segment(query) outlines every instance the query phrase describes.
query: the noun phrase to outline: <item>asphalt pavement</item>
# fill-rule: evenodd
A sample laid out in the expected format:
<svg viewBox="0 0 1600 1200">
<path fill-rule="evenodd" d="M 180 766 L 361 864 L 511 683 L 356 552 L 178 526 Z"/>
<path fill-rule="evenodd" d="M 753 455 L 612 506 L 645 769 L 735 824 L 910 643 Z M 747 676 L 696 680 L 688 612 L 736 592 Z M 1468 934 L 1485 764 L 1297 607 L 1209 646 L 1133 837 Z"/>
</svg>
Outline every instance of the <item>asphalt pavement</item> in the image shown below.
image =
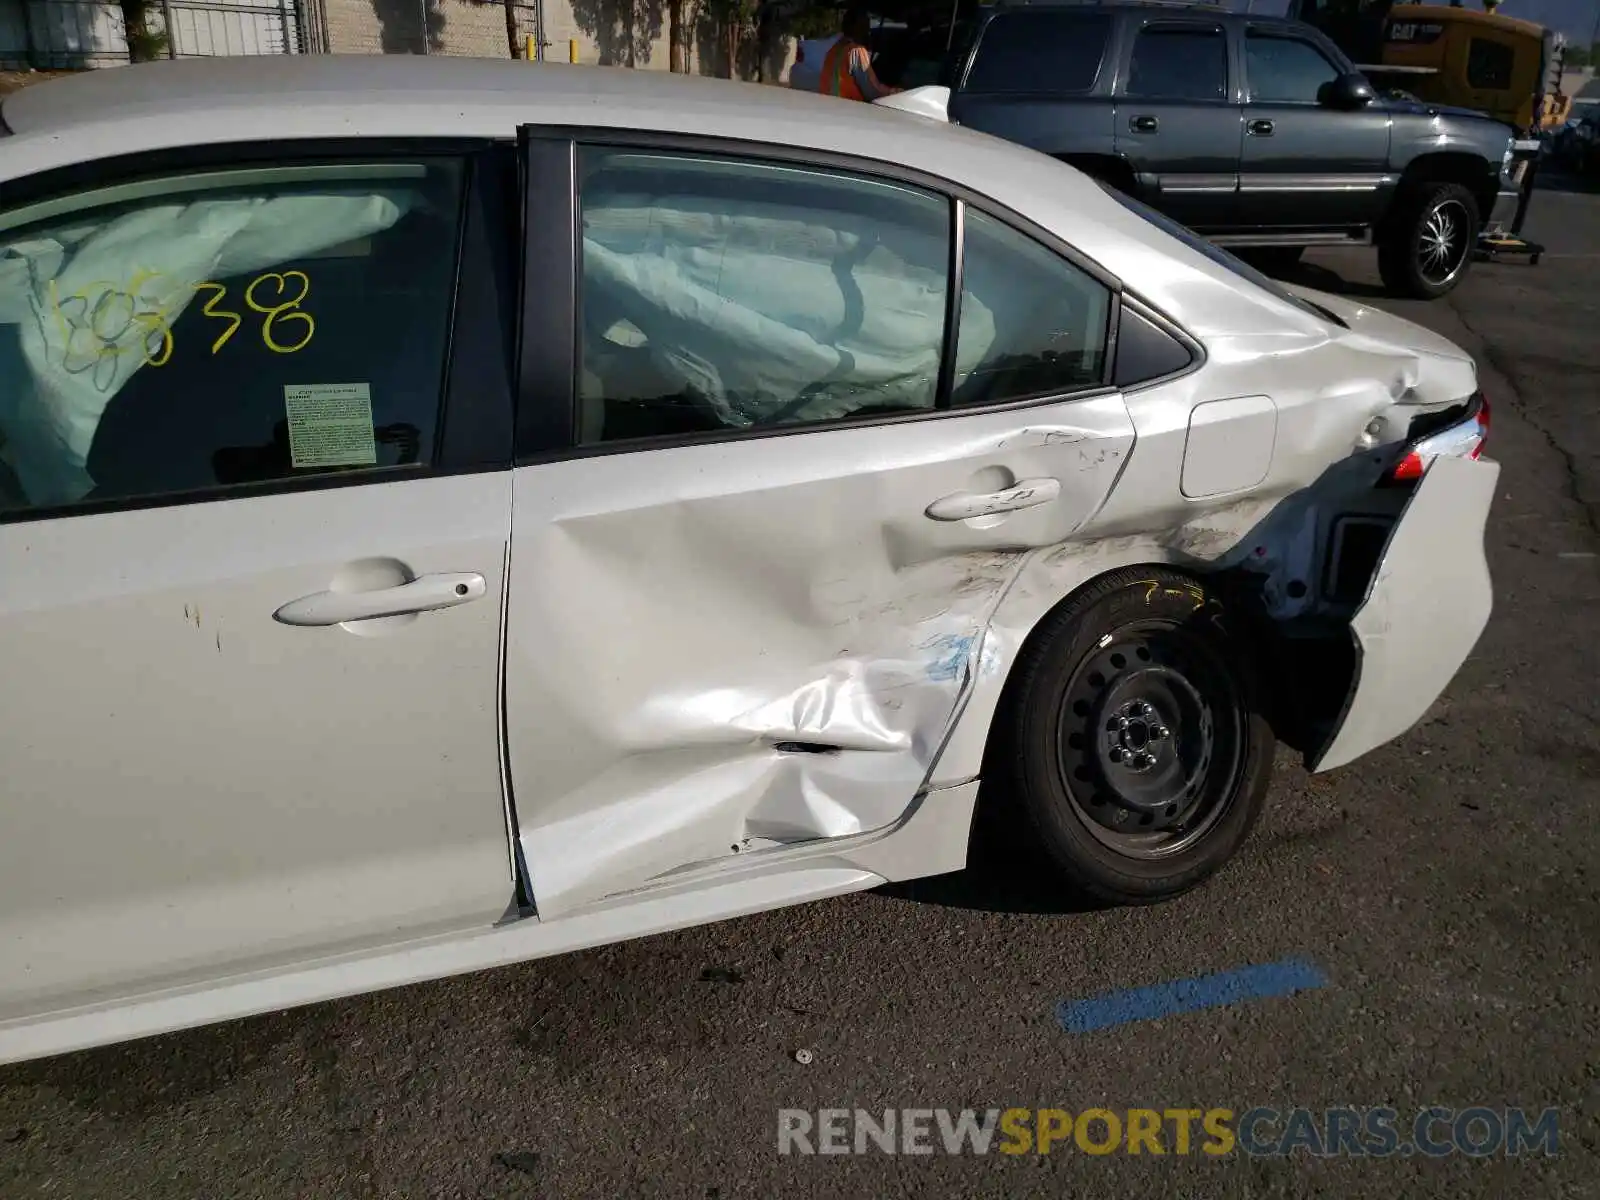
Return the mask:
<svg viewBox="0 0 1600 1200">
<path fill-rule="evenodd" d="M 0 1070 L 0 1197 L 402 1197 L 1149 1196 L 1600 1197 L 1600 690 L 1600 197 L 1553 182 L 1537 196 L 1528 232 L 1547 242 L 1542 264 L 1481 264 L 1447 301 L 1391 306 L 1477 352 L 1494 408 L 1491 453 L 1505 465 L 1487 539 L 1498 604 L 1488 632 L 1449 692 L 1416 730 L 1350 768 L 1312 779 L 1285 756 L 1269 813 L 1236 864 L 1204 889 L 1164 906 L 1107 912 L 1072 911 L 1000 865 L 672 935 Z M 1048 1154 L 779 1154 L 779 1110 L 945 1108 L 1321 1110 L 1342 1105 L 1412 1114 L 1428 1107 L 1558 1110 L 1558 1153 L 1332 1157 L 1189 1153 L 1089 1154 L 1068 1139 Z M 1063 1027 L 1062 1002 L 1287 961 L 1318 986 L 1081 1032 Z M 1299 279 L 1376 298 L 1370 254 L 1314 254 Z"/>
</svg>

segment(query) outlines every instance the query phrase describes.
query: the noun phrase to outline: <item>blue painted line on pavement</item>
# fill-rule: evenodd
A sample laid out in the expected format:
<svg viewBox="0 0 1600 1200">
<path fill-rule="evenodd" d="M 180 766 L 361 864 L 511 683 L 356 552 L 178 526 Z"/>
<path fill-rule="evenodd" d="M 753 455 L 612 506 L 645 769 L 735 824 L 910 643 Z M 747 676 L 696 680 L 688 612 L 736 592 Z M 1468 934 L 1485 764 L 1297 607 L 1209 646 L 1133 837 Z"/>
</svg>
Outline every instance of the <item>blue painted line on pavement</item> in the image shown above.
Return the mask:
<svg viewBox="0 0 1600 1200">
<path fill-rule="evenodd" d="M 1308 960 L 1289 958 L 1277 962 L 1139 988 L 1120 990 L 1081 1000 L 1063 1001 L 1057 1007 L 1057 1019 L 1064 1031 L 1082 1033 L 1117 1025 L 1263 998 L 1281 996 L 1326 986 L 1327 978 Z"/>
</svg>

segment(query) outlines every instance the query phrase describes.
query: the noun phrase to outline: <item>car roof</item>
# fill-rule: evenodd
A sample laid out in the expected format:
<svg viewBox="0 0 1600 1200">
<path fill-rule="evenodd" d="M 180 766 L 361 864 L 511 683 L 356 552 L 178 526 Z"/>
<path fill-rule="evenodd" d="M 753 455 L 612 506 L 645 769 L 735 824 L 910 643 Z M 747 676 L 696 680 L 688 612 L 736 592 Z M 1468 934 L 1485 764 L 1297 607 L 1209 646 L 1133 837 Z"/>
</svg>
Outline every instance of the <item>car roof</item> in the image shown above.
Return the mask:
<svg viewBox="0 0 1600 1200">
<path fill-rule="evenodd" d="M 1067 241 L 1116 276 L 1143 275 L 1146 298 L 1187 324 L 1196 335 L 1261 321 L 1260 301 L 1225 302 L 1241 280 L 1182 245 L 1110 197 L 1096 182 L 1042 153 L 926 116 L 782 87 L 620 68 L 445 57 L 311 55 L 179 60 L 103 69 L 28 87 L 5 99 L 0 114 L 13 131 L 0 155 L 0 183 L 106 159 L 126 161 L 154 152 L 243 143 L 304 142 L 335 138 L 392 139 L 511 138 L 523 124 L 702 136 L 844 155 L 941 179 L 1016 212 Z M 1151 272 L 1151 250 L 1164 252 L 1166 271 Z M 1210 299 L 1194 308 L 1197 293 Z"/>
<path fill-rule="evenodd" d="M 378 55 L 286 55 L 200 58 L 85 71 L 17 91 L 5 99 L 0 110 L 13 133 L 59 132 L 134 116 L 181 121 L 214 109 L 258 113 L 260 126 L 269 126 L 277 114 L 310 106 L 329 113 L 397 104 L 429 104 L 454 109 L 469 133 L 513 133 L 518 123 L 541 120 L 537 104 L 573 100 L 593 108 L 596 123 L 628 123 L 640 106 L 662 101 L 681 104 L 716 101 L 726 105 L 729 86 L 758 89 L 724 80 L 601 67 L 442 56 Z M 758 88 L 767 110 L 780 119 L 810 94 L 779 88 Z M 738 103 L 762 103 L 753 95 L 744 95 Z"/>
<path fill-rule="evenodd" d="M 988 185 L 1028 175 L 1043 156 L 1002 140 L 919 115 L 790 88 L 644 70 L 450 57 L 306 55 L 177 60 L 95 70 L 26 88 L 5 98 L 0 114 L 13 132 L 0 159 L 0 180 L 106 158 L 206 145 L 327 139 L 512 138 L 524 124 L 701 135 L 844 154 L 941 176 L 988 195 Z M 1072 172 L 1056 170 L 1051 185 L 1092 210 L 1110 204 L 1094 183 Z"/>
</svg>

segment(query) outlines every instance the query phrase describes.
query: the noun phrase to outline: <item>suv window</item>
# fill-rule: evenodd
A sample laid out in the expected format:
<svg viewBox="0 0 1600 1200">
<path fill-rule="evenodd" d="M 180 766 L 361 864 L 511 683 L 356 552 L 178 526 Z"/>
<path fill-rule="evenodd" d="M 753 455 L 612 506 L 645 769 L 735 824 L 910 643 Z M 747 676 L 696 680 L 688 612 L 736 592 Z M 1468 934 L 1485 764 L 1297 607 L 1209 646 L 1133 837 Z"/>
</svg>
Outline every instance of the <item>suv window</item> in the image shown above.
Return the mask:
<svg viewBox="0 0 1600 1200">
<path fill-rule="evenodd" d="M 580 439 L 584 444 L 687 433 L 767 428 L 885 412 L 927 410 L 934 408 L 945 333 L 952 221 L 949 199 L 901 184 L 838 172 L 720 156 L 584 147 L 579 160 L 582 227 Z"/>
<path fill-rule="evenodd" d="M 960 405 L 995 403 L 1091 387 L 1103 382 L 1111 298 L 1108 287 L 1037 242 L 984 213 L 968 209 L 963 250 L 963 285 L 953 404 Z"/>
<path fill-rule="evenodd" d="M 441 400 L 463 170 L 452 158 L 219 170 L 149 179 L 0 211 L 0 511 L 175 494 L 339 472 L 425 466 L 431 459 Z"/>
<path fill-rule="evenodd" d="M 992 18 L 984 28 L 963 91 L 975 94 L 1040 93 L 1065 94 L 1086 93 L 1094 87 L 1109 39 L 1111 24 L 1109 16 L 1090 12 L 1007 13 Z"/>
<path fill-rule="evenodd" d="M 1140 31 L 1135 40 L 1126 95 L 1139 98 L 1190 101 L 1223 100 L 1227 98 L 1227 42 L 1223 29 L 1173 26 L 1148 26 Z"/>
<path fill-rule="evenodd" d="M 1295 38 L 1265 35 L 1251 31 L 1246 38 L 1246 71 L 1250 100 L 1258 102 L 1317 103 L 1321 89 L 1339 78 L 1341 72 L 1320 50 L 1308 42 Z"/>
<path fill-rule="evenodd" d="M 1503 44 L 1475 37 L 1469 43 L 1467 70 L 1467 80 L 1470 87 L 1497 90 L 1510 88 L 1514 65 L 1514 53 L 1511 47 Z"/>
</svg>

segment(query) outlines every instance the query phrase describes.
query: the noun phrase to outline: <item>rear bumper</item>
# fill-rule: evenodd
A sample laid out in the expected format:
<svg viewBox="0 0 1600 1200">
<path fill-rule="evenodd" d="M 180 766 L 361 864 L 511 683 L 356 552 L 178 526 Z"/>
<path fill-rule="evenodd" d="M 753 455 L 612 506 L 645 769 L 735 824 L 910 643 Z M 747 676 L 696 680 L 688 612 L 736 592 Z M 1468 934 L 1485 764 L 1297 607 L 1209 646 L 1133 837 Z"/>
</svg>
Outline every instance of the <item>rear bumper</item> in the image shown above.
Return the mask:
<svg viewBox="0 0 1600 1200">
<path fill-rule="evenodd" d="M 1430 464 L 1390 535 L 1364 601 L 1350 622 L 1358 660 L 1350 693 L 1334 732 L 1312 764 L 1312 771 L 1323 771 L 1346 764 L 1409 730 L 1427 711 L 1461 667 L 1480 637 L 1492 609 L 1492 588 L 1484 551 L 1484 529 L 1501 467 L 1495 461 L 1439 457 Z"/>
</svg>

